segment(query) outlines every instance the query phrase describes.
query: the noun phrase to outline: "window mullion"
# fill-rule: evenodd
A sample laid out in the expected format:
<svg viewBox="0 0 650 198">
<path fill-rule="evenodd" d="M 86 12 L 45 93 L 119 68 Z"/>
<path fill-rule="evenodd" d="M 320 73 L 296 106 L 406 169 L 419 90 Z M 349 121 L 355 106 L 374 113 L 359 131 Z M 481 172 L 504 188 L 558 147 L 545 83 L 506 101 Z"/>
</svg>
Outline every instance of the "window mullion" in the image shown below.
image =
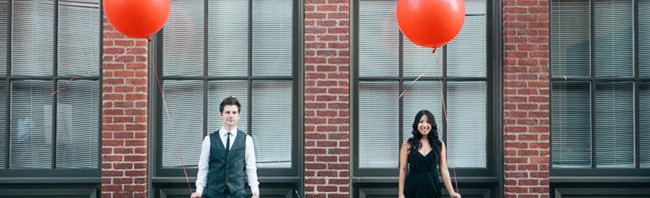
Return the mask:
<svg viewBox="0 0 650 198">
<path fill-rule="evenodd" d="M 247 115 L 248 113 L 247 126 L 247 131 L 249 135 L 253 136 L 252 127 L 252 119 L 253 99 L 252 95 L 253 81 L 252 77 L 253 75 L 253 47 L 253 0 L 248 0 L 248 56 L 247 75 L 248 91 L 247 95 L 248 99 L 247 104 L 248 102 Z"/>
<path fill-rule="evenodd" d="M 401 95 L 405 88 L 403 84 L 404 84 L 404 73 L 403 75 L 404 69 L 404 51 L 403 53 L 404 45 L 403 47 L 404 38 L 401 32 L 402 31 L 398 31 L 398 57 L 399 55 L 398 64 L 399 75 L 398 90 L 399 90 L 398 94 Z M 403 97 L 399 97 L 398 106 L 399 111 L 398 116 L 398 120 L 399 128 L 397 129 L 403 129 L 404 127 L 404 123 L 403 125 L 404 119 L 403 113 L 404 109 L 404 101 Z M 404 137 L 404 132 L 399 132 L 401 130 L 398 130 L 398 144 L 398 148 L 401 148 L 401 144 Z M 398 168 L 399 166 L 399 160 L 398 162 Z"/>
<path fill-rule="evenodd" d="M 5 141 L 1 143 L 5 144 L 4 155 L 4 169 L 9 169 L 10 159 L 10 152 L 8 148 L 10 147 L 10 139 L 11 135 L 10 128 L 11 119 L 10 114 L 10 109 L 11 107 L 10 102 L 12 93 L 11 92 L 11 86 L 12 82 L 10 77 L 11 75 L 12 39 L 12 30 L 13 22 L 12 24 L 13 6 L 13 0 L 8 0 L 7 32 L 6 65 L 6 75 L 5 73 L 6 81 L 5 90 L 7 91 L 7 95 L 6 99 L 7 103 L 1 105 L 5 105 L 5 112 L 0 112 L 5 114 L 5 118 L 9 121 L 5 125 Z"/>
<path fill-rule="evenodd" d="M 202 105 L 203 109 L 203 118 L 202 123 L 203 121 L 202 137 L 204 137 L 208 135 L 208 126 L 209 116 L 208 112 L 209 102 L 209 87 L 208 72 L 207 65 L 208 65 L 207 61 L 204 61 L 203 76 L 202 82 L 203 86 L 203 101 Z M 203 46 L 207 45 L 207 42 L 203 43 L 206 44 Z"/>
<path fill-rule="evenodd" d="M 58 18 L 59 0 L 54 0 L 53 5 L 53 24 L 54 22 L 53 29 L 53 57 L 52 82 L 53 91 L 56 91 L 58 88 L 58 80 L 57 78 L 58 68 Z M 52 135 L 51 142 L 52 147 L 51 160 L 51 164 L 50 168 L 55 169 L 56 167 L 56 162 L 57 144 L 56 146 L 57 138 L 57 102 L 58 95 L 52 95 L 52 106 L 51 110 L 52 112 L 51 123 L 52 121 L 51 130 Z"/>
<path fill-rule="evenodd" d="M 596 122 L 595 124 L 596 117 L 595 113 L 596 107 L 595 102 L 596 82 L 594 78 L 596 72 L 594 64 L 595 58 L 595 49 L 594 44 L 595 40 L 594 25 L 595 13 L 594 15 L 595 5 L 594 0 L 589 0 L 589 13 L 590 17 L 589 26 L 590 46 L 589 44 L 590 50 L 590 60 L 589 64 L 590 68 L 590 95 L 591 99 L 590 100 L 591 111 L 590 116 L 591 121 L 590 125 L 591 125 L 590 131 L 591 135 L 591 167 L 592 169 L 596 168 L 596 138 L 595 134 Z"/>
<path fill-rule="evenodd" d="M 633 83 L 633 91 L 637 94 L 633 94 L 634 100 L 633 102 L 634 106 L 634 118 L 633 116 L 634 124 L 634 160 L 635 166 L 634 164 L 635 169 L 639 169 L 640 167 L 640 162 L 641 161 L 640 154 L 640 146 L 641 148 L 640 139 L 640 125 L 639 121 L 640 113 L 640 106 L 639 108 L 640 102 L 640 92 L 640 88 L 639 90 L 640 85 L 639 81 L 635 80 Z M 635 72 L 635 76 L 639 74 Z"/>
<path fill-rule="evenodd" d="M 639 65 L 638 61 L 639 47 L 638 22 L 639 24 L 638 0 L 633 0 L 632 7 L 633 15 L 633 24 L 632 22 L 633 30 L 633 36 L 632 40 L 633 44 L 633 74 L 634 78 L 633 82 L 634 102 L 633 100 L 634 108 L 634 154 L 635 168 L 638 169 L 640 168 L 640 160 L 641 162 L 640 154 L 640 150 L 641 146 L 640 141 L 640 125 L 639 121 L 640 113 L 640 96 Z"/>
<path fill-rule="evenodd" d="M 96 146 L 98 159 L 96 163 L 97 169 L 102 170 L 102 154 L 103 154 L 101 146 L 102 139 L 103 113 L 103 85 L 103 68 L 104 62 L 103 58 L 104 52 L 103 53 L 104 46 L 103 41 L 104 37 L 103 18 L 104 14 L 103 9 L 103 4 L 101 0 L 98 6 L 99 12 L 98 10 L 97 22 L 99 33 L 98 45 L 100 50 L 98 54 L 99 55 L 98 60 L 99 65 L 97 66 L 98 72 L 97 76 L 98 82 L 99 94 L 97 98 L 98 106 L 98 111 L 97 118 L 98 126 L 96 130 L 97 132 L 97 142 L 100 143 Z M 154 60 L 155 61 L 159 60 L 153 56 Z M 149 46 L 151 46 L 152 42 L 149 42 Z"/>
<path fill-rule="evenodd" d="M 441 122 L 443 122 L 438 125 L 442 125 L 442 127 L 438 127 L 442 129 L 442 140 L 446 143 L 444 144 L 448 144 L 447 131 L 448 125 L 446 121 L 447 119 L 447 110 L 448 112 L 447 106 L 448 106 L 446 101 L 447 93 L 447 86 L 448 86 L 446 78 L 447 78 L 447 63 L 446 65 L 447 58 L 446 53 L 447 55 L 447 46 L 449 45 L 444 45 L 442 48 L 441 52 L 436 52 L 439 53 L 443 53 L 443 58 L 442 65 L 440 65 L 441 69 L 440 77 L 441 91 L 442 92 L 441 99 L 442 103 L 441 105 L 442 109 Z M 436 57 L 435 59 L 437 65 L 439 55 L 434 53 L 432 54 Z M 435 48 L 434 51 L 438 51 Z M 449 153 L 449 150 L 447 150 L 447 153 Z"/>
<path fill-rule="evenodd" d="M 208 54 L 209 48 L 209 18 L 209 10 L 208 0 L 204 0 L 203 31 L 203 74 L 204 80 L 203 78 L 204 83 L 203 84 L 204 88 L 203 109 L 204 107 L 203 116 L 203 137 L 207 136 L 209 132 L 208 131 L 209 118 L 208 109 L 209 104 L 208 102 L 209 98 L 208 94 L 209 90 L 209 52 Z"/>
</svg>

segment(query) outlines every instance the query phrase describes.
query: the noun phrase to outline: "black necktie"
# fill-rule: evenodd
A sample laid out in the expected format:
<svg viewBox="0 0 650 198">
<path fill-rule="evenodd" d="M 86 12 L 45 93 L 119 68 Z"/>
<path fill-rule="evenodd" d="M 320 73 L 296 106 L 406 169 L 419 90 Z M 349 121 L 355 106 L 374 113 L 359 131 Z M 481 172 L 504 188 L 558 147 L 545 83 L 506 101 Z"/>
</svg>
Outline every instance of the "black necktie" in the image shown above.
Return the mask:
<svg viewBox="0 0 650 198">
<path fill-rule="evenodd" d="M 230 138 L 231 132 L 227 132 L 226 148 L 226 151 L 229 151 L 230 147 Z"/>
</svg>

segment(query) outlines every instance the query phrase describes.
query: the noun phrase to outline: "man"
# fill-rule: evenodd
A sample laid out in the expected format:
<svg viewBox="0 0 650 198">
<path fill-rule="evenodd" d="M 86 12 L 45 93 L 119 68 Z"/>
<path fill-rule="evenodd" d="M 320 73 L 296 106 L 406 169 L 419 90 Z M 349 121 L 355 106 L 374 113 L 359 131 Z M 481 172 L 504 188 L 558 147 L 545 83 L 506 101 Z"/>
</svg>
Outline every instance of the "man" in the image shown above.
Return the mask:
<svg viewBox="0 0 650 198">
<path fill-rule="evenodd" d="M 241 105 L 236 98 L 231 96 L 224 99 L 220 105 L 220 115 L 223 125 L 219 131 L 212 133 L 205 137 L 202 144 L 198 167 L 198 171 L 196 183 L 197 188 L 195 192 L 191 194 L 191 198 L 238 198 L 250 196 L 245 188 L 246 177 L 253 198 L 259 198 L 259 191 L 256 168 L 256 161 L 253 142 L 252 138 L 245 133 L 237 129 L 237 123 L 240 118 Z"/>
</svg>

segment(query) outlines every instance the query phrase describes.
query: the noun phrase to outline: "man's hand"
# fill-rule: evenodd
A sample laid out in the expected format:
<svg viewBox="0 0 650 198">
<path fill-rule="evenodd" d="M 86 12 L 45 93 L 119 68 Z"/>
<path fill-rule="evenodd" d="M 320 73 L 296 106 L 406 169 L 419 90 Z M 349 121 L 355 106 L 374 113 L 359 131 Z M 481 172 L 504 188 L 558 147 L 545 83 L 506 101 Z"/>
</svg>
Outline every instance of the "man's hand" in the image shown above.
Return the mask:
<svg viewBox="0 0 650 198">
<path fill-rule="evenodd" d="M 201 198 L 202 197 L 200 193 L 194 192 L 196 193 L 192 193 L 191 196 L 191 198 Z"/>
<path fill-rule="evenodd" d="M 461 198 L 461 195 L 459 193 L 453 192 L 451 192 L 449 197 L 452 198 Z"/>
</svg>

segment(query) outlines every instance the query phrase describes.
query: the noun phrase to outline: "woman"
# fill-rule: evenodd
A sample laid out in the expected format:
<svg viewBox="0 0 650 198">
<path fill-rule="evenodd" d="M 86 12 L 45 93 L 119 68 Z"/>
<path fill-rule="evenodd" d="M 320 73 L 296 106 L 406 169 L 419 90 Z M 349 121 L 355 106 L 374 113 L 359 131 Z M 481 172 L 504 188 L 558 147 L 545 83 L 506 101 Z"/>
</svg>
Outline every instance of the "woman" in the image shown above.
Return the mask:
<svg viewBox="0 0 650 198">
<path fill-rule="evenodd" d="M 437 125 L 433 114 L 427 110 L 421 110 L 416 115 L 412 127 L 412 137 L 403 142 L 400 152 L 400 162 L 399 183 L 398 187 L 399 191 L 399 198 L 437 198 L 441 197 L 441 187 L 439 179 L 440 173 L 445 186 L 451 198 L 459 198 L 462 196 L 453 190 L 446 162 L 446 151 L 444 143 L 438 137 Z"/>
</svg>

